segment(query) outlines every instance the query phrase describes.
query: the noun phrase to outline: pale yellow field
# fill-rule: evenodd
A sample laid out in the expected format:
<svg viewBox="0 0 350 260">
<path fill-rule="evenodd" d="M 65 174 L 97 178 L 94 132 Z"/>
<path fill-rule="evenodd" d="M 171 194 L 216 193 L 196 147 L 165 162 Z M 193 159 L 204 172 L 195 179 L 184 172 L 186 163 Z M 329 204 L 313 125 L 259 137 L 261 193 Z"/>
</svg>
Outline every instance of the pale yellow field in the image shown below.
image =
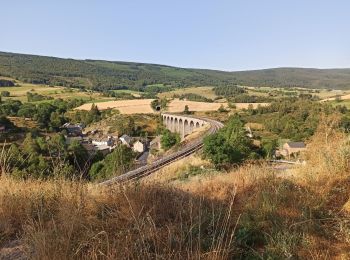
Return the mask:
<svg viewBox="0 0 350 260">
<path fill-rule="evenodd" d="M 154 113 L 154 112 L 150 105 L 153 99 L 140 99 L 136 100 L 125 100 L 102 102 L 96 104 L 99 109 L 102 110 L 110 108 L 118 109 L 122 114 L 147 113 Z M 187 101 L 175 99 L 170 102 L 168 106 L 167 112 L 183 112 L 186 104 L 188 106 L 190 111 L 208 111 L 217 110 L 223 103 L 211 103 L 201 102 Z M 92 104 L 90 102 L 89 104 L 84 104 L 76 109 L 83 110 L 90 110 Z M 225 103 L 222 105 L 227 106 Z"/>
<path fill-rule="evenodd" d="M 154 99 L 137 99 L 133 100 L 123 100 L 113 101 L 101 102 L 96 104 L 99 110 L 103 110 L 111 108 L 114 109 L 118 109 L 122 114 L 126 114 L 147 113 L 154 113 L 154 112 L 150 105 L 153 100 Z M 91 108 L 92 103 L 87 103 L 75 109 L 82 110 L 90 110 Z"/>
<path fill-rule="evenodd" d="M 151 107 L 151 103 L 154 99 L 139 99 L 137 100 L 125 100 L 111 101 L 96 103 L 97 107 L 101 110 L 110 109 L 118 109 L 121 114 L 155 113 Z M 215 111 L 219 109 L 222 105 L 227 109 L 227 103 L 212 103 L 202 102 L 188 101 L 177 99 L 170 101 L 166 112 L 174 113 L 179 112 L 183 112 L 187 104 L 190 111 Z M 90 110 L 92 103 L 87 103 L 75 109 L 82 110 Z M 250 103 L 236 103 L 237 109 L 247 109 Z M 259 104 L 263 106 L 269 105 L 267 103 L 251 103 L 255 109 Z"/>
</svg>

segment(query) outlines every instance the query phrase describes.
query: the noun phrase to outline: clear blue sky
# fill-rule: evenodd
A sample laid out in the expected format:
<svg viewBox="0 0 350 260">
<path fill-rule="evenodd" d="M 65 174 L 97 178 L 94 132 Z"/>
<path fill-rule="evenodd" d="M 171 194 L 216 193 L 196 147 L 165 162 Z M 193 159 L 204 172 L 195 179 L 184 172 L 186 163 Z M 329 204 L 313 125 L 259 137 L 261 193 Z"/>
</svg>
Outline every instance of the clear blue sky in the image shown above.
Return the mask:
<svg viewBox="0 0 350 260">
<path fill-rule="evenodd" d="M 172 0 L 67 0 L 3 0 L 0 5 L 1 25 L 0 51 L 4 51 L 83 59 L 88 58 L 156 63 L 176 66 L 230 70 L 242 70 L 285 66 L 326 68 L 339 67 L 350 67 L 350 1 L 345 0 Z"/>
</svg>

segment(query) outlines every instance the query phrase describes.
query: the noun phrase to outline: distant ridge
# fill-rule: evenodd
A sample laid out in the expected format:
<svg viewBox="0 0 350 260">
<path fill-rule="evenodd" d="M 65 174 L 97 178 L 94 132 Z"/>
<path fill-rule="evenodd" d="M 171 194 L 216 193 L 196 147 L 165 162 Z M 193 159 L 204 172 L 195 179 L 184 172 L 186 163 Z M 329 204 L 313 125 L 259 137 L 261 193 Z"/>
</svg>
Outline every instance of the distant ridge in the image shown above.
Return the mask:
<svg viewBox="0 0 350 260">
<path fill-rule="evenodd" d="M 0 52 L 0 76 L 4 76 L 14 78 L 26 82 L 37 84 L 44 84 L 97 89 L 101 90 L 121 87 L 133 89 L 139 89 L 151 84 L 165 84 L 177 87 L 198 86 L 208 85 L 212 86 L 227 85 L 245 85 L 254 86 L 285 87 L 287 88 L 294 87 L 338 89 L 350 89 L 350 69 L 324 69 L 302 68 L 277 68 L 257 70 L 232 72 L 204 69 L 182 68 L 164 65 L 133 62 L 94 60 L 90 59 L 83 60 L 67 59 L 44 56 Z"/>
</svg>

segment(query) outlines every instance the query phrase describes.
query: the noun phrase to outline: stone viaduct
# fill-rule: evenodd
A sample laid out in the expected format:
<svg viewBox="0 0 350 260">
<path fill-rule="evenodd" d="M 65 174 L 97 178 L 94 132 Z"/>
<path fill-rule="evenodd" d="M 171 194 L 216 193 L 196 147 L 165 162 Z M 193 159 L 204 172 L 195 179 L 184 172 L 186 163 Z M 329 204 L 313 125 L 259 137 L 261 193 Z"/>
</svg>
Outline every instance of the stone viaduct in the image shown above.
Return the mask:
<svg viewBox="0 0 350 260">
<path fill-rule="evenodd" d="M 175 115 L 164 113 L 162 115 L 163 122 L 167 129 L 168 129 L 172 132 L 176 132 L 180 134 L 181 139 L 184 139 L 186 135 L 188 135 L 192 133 L 195 129 L 205 125 L 207 123 L 206 121 L 188 116 L 180 115 Z"/>
</svg>

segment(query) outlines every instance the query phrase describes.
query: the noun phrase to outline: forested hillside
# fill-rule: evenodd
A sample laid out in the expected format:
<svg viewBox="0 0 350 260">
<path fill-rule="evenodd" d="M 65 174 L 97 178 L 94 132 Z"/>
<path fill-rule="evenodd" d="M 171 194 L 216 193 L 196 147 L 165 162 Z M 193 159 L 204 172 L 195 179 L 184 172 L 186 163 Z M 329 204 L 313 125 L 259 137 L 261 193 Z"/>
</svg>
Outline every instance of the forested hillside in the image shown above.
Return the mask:
<svg viewBox="0 0 350 260">
<path fill-rule="evenodd" d="M 350 89 L 350 69 L 323 69 L 301 68 L 277 68 L 275 69 L 271 69 L 237 72 L 233 72 L 237 79 L 237 82 L 245 85 L 258 86 L 289 87 L 323 88 L 336 89 Z"/>
<path fill-rule="evenodd" d="M 99 89 L 116 89 L 121 88 L 140 89 L 152 84 L 161 84 L 170 85 L 175 87 L 198 86 L 208 85 L 213 86 L 231 86 L 235 84 L 257 86 L 286 87 L 327 88 L 336 89 L 350 89 L 350 69 L 331 69 L 327 70 L 292 68 L 283 68 L 252 71 L 236 72 L 229 72 L 199 69 L 187 69 L 161 65 L 140 63 L 66 59 L 33 55 L 29 55 L 0 52 L 0 76 L 9 77 L 30 83 L 92 88 Z"/>
</svg>

